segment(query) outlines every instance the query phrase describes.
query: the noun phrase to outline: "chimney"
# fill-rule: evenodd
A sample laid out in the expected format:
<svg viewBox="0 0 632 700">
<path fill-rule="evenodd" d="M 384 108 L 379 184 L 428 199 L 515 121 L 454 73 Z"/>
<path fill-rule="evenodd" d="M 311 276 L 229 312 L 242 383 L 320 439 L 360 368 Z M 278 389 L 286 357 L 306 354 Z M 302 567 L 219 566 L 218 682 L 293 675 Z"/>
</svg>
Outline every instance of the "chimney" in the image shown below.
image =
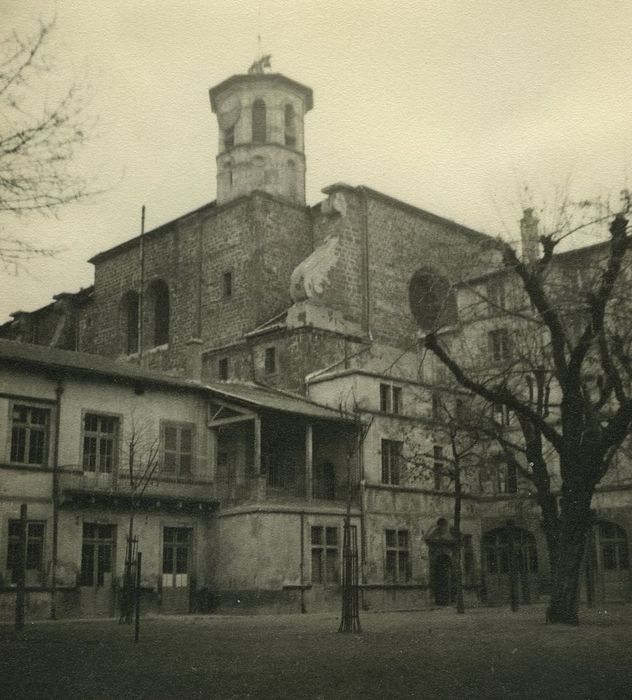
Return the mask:
<svg viewBox="0 0 632 700">
<path fill-rule="evenodd" d="M 522 257 L 524 262 L 531 263 L 535 262 L 539 256 L 539 239 L 538 226 L 539 220 L 533 215 L 533 208 L 528 208 L 523 210 L 523 217 L 520 221 L 521 240 L 522 248 Z"/>
</svg>

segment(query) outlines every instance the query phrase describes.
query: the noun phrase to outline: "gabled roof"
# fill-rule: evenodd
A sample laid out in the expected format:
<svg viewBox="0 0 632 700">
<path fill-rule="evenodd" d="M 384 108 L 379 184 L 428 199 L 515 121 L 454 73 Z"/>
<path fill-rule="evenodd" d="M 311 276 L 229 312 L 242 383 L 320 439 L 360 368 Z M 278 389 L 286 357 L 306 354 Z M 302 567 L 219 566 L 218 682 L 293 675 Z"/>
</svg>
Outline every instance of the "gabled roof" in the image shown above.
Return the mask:
<svg viewBox="0 0 632 700">
<path fill-rule="evenodd" d="M 352 418 L 346 417 L 337 411 L 309 400 L 299 395 L 269 387 L 253 384 L 233 382 L 218 382 L 205 385 L 215 394 L 223 396 L 227 400 L 232 400 L 252 406 L 285 413 L 298 414 L 305 417 L 319 420 L 351 422 Z"/>
</svg>

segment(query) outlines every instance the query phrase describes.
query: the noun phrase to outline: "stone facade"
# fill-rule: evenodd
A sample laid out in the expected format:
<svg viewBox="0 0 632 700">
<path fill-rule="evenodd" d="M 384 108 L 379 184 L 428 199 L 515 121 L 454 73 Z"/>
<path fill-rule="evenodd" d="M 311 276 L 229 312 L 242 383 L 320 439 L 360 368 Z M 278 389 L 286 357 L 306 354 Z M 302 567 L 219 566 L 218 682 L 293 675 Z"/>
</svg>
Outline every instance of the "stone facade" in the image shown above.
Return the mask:
<svg viewBox="0 0 632 700">
<path fill-rule="evenodd" d="M 406 475 L 401 461 L 411 445 L 430 462 L 442 446 L 432 402 L 445 382 L 445 370 L 417 345 L 418 325 L 410 311 L 411 280 L 417 275 L 436 275 L 455 290 L 454 307 L 460 323 L 445 328 L 443 338 L 455 348 L 479 347 L 481 359 L 488 354 L 487 336 L 495 321 L 475 304 L 476 286 L 463 281 L 493 277 L 499 251 L 490 237 L 370 189 L 337 183 L 323 189 L 324 199 L 314 207 L 304 204 L 304 116 L 312 106 L 311 90 L 281 75 L 235 75 L 211 90 L 211 105 L 219 120 L 217 201 L 93 257 L 95 286 L 30 314 L 20 314 L 0 329 L 0 336 L 57 348 L 77 349 L 116 360 L 134 371 L 158 370 L 183 381 L 198 380 L 211 392 L 202 399 L 207 413 L 197 415 L 199 434 L 208 436 L 206 496 L 217 505 L 201 519 L 190 514 L 179 526 L 194 532 L 196 586 L 184 608 L 195 610 L 265 611 L 338 609 L 340 602 L 340 560 L 346 500 L 358 535 L 362 603 L 365 608 L 406 608 L 449 603 L 453 594 L 453 538 L 447 523 L 452 519 L 453 495 L 428 470 Z M 548 591 L 549 569 L 539 512 L 525 482 L 508 485 L 493 464 L 468 484 L 463 506 L 463 572 L 468 602 L 500 603 L 509 599 L 509 577 L 503 548 L 509 527 L 515 528 L 526 568 L 520 584 L 523 600 L 534 600 Z M 595 498 L 598 513 L 627 553 L 632 524 L 626 462 Z M 160 542 L 173 514 L 151 513 L 138 531 L 155 581 L 146 585 L 157 609 L 168 611 L 160 596 Z M 602 598 L 630 598 L 629 566 L 612 571 L 601 566 Z M 38 496 L 37 517 L 47 520 L 45 477 L 19 472 L 11 511 L 24 489 Z M 369 426 L 365 439 L 352 454 L 351 489 L 346 489 L 349 428 L 338 425 L 357 415 Z M 295 407 L 296 395 L 333 410 L 329 420 L 308 419 Z M 50 388 L 32 386 L 25 376 L 13 393 L 50 400 Z M 76 420 L 66 426 L 75 449 L 80 443 Z M 111 526 L 118 517 L 103 509 L 97 520 Z M 62 521 L 71 534 L 84 515 Z M 265 390 L 270 405 L 260 403 L 255 391 Z M 8 457 L 5 465 L 14 476 L 19 471 Z M 177 401 L 166 412 L 182 412 Z M 67 540 L 76 549 L 77 533 Z"/>
</svg>

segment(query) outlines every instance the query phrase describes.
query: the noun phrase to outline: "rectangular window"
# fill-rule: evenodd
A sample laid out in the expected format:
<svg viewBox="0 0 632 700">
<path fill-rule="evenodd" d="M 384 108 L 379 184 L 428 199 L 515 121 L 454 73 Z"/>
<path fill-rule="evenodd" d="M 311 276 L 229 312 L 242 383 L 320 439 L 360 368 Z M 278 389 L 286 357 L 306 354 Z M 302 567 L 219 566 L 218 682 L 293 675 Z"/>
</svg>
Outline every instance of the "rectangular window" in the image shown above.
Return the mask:
<svg viewBox="0 0 632 700">
<path fill-rule="evenodd" d="M 265 353 L 264 368 L 266 374 L 274 374 L 277 368 L 276 365 L 276 347 L 269 347 L 265 349 Z"/>
<path fill-rule="evenodd" d="M 432 395 L 432 419 L 435 421 L 440 421 L 443 416 L 441 397 L 436 393 Z"/>
<path fill-rule="evenodd" d="M 190 477 L 192 473 L 193 461 L 193 426 L 189 425 L 169 424 L 162 424 L 162 444 L 163 456 L 162 473 L 168 475 L 173 475 L 177 477 Z"/>
<path fill-rule="evenodd" d="M 394 386 L 389 384 L 380 384 L 380 410 L 387 413 L 400 414 L 402 405 L 402 392 L 401 387 Z"/>
<path fill-rule="evenodd" d="M 339 579 L 338 527 L 311 526 L 311 549 L 312 583 L 325 584 L 333 584 L 338 583 Z"/>
<path fill-rule="evenodd" d="M 228 271 L 223 273 L 222 284 L 223 296 L 226 298 L 231 297 L 233 293 L 233 279 L 232 272 Z"/>
<path fill-rule="evenodd" d="M 25 558 L 26 580 L 27 585 L 41 584 L 42 580 L 44 556 L 44 522 L 34 521 L 27 521 L 26 526 L 26 549 L 24 553 Z M 20 554 L 20 520 L 8 520 L 8 540 L 6 569 L 12 583 L 18 583 L 18 573 L 21 559 Z"/>
<path fill-rule="evenodd" d="M 444 458 L 443 447 L 439 445 L 433 445 L 433 468 L 434 490 L 442 490 L 444 486 Z"/>
<path fill-rule="evenodd" d="M 506 328 L 491 330 L 488 335 L 489 345 L 489 350 L 492 360 L 496 362 L 511 359 L 511 350 L 509 333 Z"/>
<path fill-rule="evenodd" d="M 82 464 L 84 472 L 112 473 L 116 465 L 118 449 L 119 418 L 97 414 L 87 413 L 84 416 L 82 442 L 83 449 Z"/>
<path fill-rule="evenodd" d="M 411 576 L 411 562 L 409 542 L 409 534 L 408 530 L 395 530 L 387 529 L 385 532 L 385 551 L 386 555 L 385 564 L 385 577 L 387 581 L 395 583 L 402 583 L 410 580 Z"/>
<path fill-rule="evenodd" d="M 44 466 L 47 462 L 50 418 L 50 410 L 44 408 L 18 404 L 14 404 L 12 408 L 12 425 L 10 461 L 13 463 Z"/>
<path fill-rule="evenodd" d="M 505 493 L 509 494 L 513 494 L 517 493 L 518 479 L 517 470 L 515 465 L 507 462 L 501 462 L 497 464 L 496 475 L 495 492 L 501 494 Z"/>
<path fill-rule="evenodd" d="M 82 555 L 80 581 L 81 586 L 108 587 L 112 586 L 112 578 L 114 567 L 115 544 L 116 526 L 110 525 L 84 523 L 83 528 Z"/>
<path fill-rule="evenodd" d="M 402 453 L 402 442 L 383 439 L 381 443 L 382 482 L 386 484 L 398 485 L 400 482 L 400 473 Z"/>
<path fill-rule="evenodd" d="M 192 528 L 165 527 L 163 533 L 163 551 L 162 588 L 180 588 L 189 586 L 189 566 L 192 537 Z"/>
<path fill-rule="evenodd" d="M 229 375 L 228 358 L 220 358 L 218 364 L 218 374 L 220 380 L 227 380 Z"/>
</svg>

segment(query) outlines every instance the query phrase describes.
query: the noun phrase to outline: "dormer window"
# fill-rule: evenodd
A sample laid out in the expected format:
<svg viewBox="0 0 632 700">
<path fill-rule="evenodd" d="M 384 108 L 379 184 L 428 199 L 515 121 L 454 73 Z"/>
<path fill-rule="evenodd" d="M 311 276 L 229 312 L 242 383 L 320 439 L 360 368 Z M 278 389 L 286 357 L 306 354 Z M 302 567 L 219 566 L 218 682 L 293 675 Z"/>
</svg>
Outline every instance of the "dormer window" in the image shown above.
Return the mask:
<svg viewBox="0 0 632 700">
<path fill-rule="evenodd" d="M 252 108 L 252 139 L 253 143 L 265 143 L 267 139 L 266 112 L 266 107 L 264 101 L 260 99 L 254 101 Z"/>
</svg>

